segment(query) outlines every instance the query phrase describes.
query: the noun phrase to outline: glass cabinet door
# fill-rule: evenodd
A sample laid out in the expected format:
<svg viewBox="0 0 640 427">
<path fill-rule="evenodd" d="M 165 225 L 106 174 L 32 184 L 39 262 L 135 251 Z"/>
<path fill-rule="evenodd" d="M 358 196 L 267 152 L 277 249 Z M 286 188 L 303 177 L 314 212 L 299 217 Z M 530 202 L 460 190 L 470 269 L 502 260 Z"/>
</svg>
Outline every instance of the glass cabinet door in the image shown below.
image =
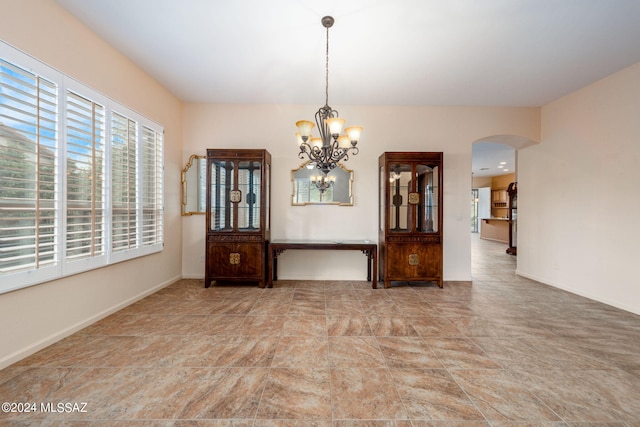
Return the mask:
<svg viewBox="0 0 640 427">
<path fill-rule="evenodd" d="M 390 164 L 388 182 L 389 205 L 390 211 L 389 218 L 389 231 L 394 232 L 437 232 L 438 222 L 438 195 L 438 166 L 423 164 Z"/>
<path fill-rule="evenodd" d="M 270 199 L 270 179 L 271 173 L 270 168 L 270 164 L 266 162 L 265 169 L 265 176 L 264 181 L 265 189 L 265 198 L 264 202 L 265 208 L 265 224 L 264 226 L 266 231 L 269 232 L 270 230 L 270 203 L 269 205 Z"/>
<path fill-rule="evenodd" d="M 411 213 L 409 202 L 409 196 L 412 191 L 411 185 L 413 176 L 412 165 L 408 164 L 391 164 L 389 170 L 389 175 L 388 180 L 389 184 L 389 204 L 391 211 L 389 217 L 389 225 L 390 231 L 395 231 L 400 232 L 405 231 L 409 231 L 412 224 L 411 217 Z"/>
<path fill-rule="evenodd" d="M 238 215 L 238 231 L 255 231 L 260 229 L 260 206 L 261 202 L 260 198 L 261 192 L 261 163 L 256 161 L 241 161 L 238 167 L 238 187 L 240 198 L 237 203 Z"/>
<path fill-rule="evenodd" d="M 416 204 L 417 211 L 415 227 L 415 230 L 419 232 L 438 232 L 438 166 L 434 165 L 418 164 L 416 167 L 416 190 L 418 200 Z"/>
<path fill-rule="evenodd" d="M 229 231 L 233 230 L 234 222 L 234 214 L 231 199 L 236 195 L 232 192 L 234 188 L 234 162 L 228 161 L 212 161 L 210 172 L 211 173 L 210 180 L 211 185 L 210 192 L 211 201 L 210 208 L 211 209 L 210 216 L 211 220 L 210 225 L 212 231 Z"/>
</svg>

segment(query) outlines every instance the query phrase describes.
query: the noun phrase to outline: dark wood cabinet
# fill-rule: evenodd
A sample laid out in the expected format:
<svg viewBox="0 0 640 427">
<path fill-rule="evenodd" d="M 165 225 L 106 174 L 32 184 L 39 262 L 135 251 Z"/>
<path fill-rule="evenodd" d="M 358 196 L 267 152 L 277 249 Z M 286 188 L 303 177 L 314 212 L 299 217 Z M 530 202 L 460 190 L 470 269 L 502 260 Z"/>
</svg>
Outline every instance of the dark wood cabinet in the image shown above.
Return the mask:
<svg viewBox="0 0 640 427">
<path fill-rule="evenodd" d="M 379 258 L 380 280 L 384 282 L 384 287 L 389 287 L 392 281 L 435 281 L 439 287 L 443 287 L 442 210 L 442 170 L 443 156 L 442 152 L 385 152 L 379 158 Z"/>
<path fill-rule="evenodd" d="M 509 254 L 513 255 L 517 255 L 517 182 L 513 182 L 509 184 L 507 191 L 509 198 L 508 220 L 509 222 L 509 246 L 506 251 Z"/>
<path fill-rule="evenodd" d="M 206 232 L 206 256 L 205 287 L 209 287 L 213 281 L 236 281 L 257 282 L 260 287 L 265 287 L 267 246 L 270 238 L 270 177 L 271 157 L 268 151 L 260 149 L 207 149 Z"/>
</svg>

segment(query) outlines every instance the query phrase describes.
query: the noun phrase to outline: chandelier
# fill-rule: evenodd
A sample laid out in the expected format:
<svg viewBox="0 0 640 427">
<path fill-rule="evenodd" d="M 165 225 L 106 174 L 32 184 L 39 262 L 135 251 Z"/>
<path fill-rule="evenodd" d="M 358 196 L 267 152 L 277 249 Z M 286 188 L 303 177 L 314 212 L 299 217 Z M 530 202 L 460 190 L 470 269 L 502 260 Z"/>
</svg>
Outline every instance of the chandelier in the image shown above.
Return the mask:
<svg viewBox="0 0 640 427">
<path fill-rule="evenodd" d="M 330 16 L 324 16 L 321 21 L 326 30 L 326 55 L 325 104 L 315 114 L 316 125 L 311 121 L 301 120 L 295 123 L 299 131 L 296 135 L 300 150 L 298 157 L 303 160 L 306 156 L 325 176 L 337 166 L 338 162 L 342 160 L 348 160 L 350 151 L 354 156 L 358 154 L 359 150 L 357 146 L 363 128 L 359 126 L 348 127 L 344 129 L 346 135 L 341 135 L 345 119 L 339 117 L 339 113 L 328 105 L 328 95 L 329 29 L 334 23 L 334 18 Z M 311 131 L 317 125 L 321 138 L 315 138 L 311 137 Z"/>
<path fill-rule="evenodd" d="M 316 186 L 321 193 L 323 193 L 335 185 L 336 176 L 316 175 L 318 176 L 311 176 L 310 179 L 312 183 Z"/>
</svg>

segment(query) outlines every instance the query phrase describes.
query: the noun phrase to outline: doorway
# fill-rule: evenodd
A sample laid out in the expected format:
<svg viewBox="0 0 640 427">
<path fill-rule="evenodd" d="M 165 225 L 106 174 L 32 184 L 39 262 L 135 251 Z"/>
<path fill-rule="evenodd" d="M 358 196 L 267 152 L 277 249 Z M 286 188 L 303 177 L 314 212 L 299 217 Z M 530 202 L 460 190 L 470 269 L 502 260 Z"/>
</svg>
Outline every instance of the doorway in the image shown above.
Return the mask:
<svg viewBox="0 0 640 427">
<path fill-rule="evenodd" d="M 539 143 L 528 138 L 515 135 L 495 135 L 475 141 L 472 145 L 472 191 L 471 240 L 477 242 L 482 236 L 483 224 L 487 224 L 487 230 L 492 222 L 504 227 L 504 236 L 497 239 L 502 246 L 505 254 L 509 246 L 509 224 L 506 220 L 509 214 L 508 202 L 500 199 L 501 192 L 506 193 L 511 182 L 518 182 L 516 173 L 518 150 Z M 481 250 L 488 245 L 472 244 L 472 259 L 475 251 Z M 496 221 L 484 221 L 492 218 Z M 504 221 L 503 225 L 499 221 Z"/>
</svg>

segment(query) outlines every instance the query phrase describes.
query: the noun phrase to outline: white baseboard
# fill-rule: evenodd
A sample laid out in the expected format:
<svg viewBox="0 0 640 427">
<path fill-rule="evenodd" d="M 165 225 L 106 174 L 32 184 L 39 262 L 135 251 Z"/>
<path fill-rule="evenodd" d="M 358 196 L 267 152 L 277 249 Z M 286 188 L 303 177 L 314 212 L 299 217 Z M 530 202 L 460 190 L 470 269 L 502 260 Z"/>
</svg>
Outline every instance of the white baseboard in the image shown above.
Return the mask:
<svg viewBox="0 0 640 427">
<path fill-rule="evenodd" d="M 1 359 L 0 360 L 0 370 L 5 368 L 13 364 L 62 339 L 67 337 L 88 326 L 128 306 L 183 278 L 181 276 L 177 276 L 137 295 L 104 311 L 71 326 L 63 330 L 57 332 L 27 347 L 17 351 Z"/>
<path fill-rule="evenodd" d="M 200 274 L 189 274 L 181 276 L 183 277 L 181 278 L 185 279 L 204 279 L 205 277 L 204 275 Z"/>
<path fill-rule="evenodd" d="M 560 289 L 571 293 L 580 296 L 617 308 L 627 311 L 631 313 L 640 315 L 640 307 L 635 307 L 624 304 L 618 301 L 610 300 L 604 298 L 580 291 L 580 290 L 569 287 L 556 283 L 550 282 L 536 276 L 520 272 L 516 269 L 516 275 L 530 279 L 552 287 Z"/>
</svg>

